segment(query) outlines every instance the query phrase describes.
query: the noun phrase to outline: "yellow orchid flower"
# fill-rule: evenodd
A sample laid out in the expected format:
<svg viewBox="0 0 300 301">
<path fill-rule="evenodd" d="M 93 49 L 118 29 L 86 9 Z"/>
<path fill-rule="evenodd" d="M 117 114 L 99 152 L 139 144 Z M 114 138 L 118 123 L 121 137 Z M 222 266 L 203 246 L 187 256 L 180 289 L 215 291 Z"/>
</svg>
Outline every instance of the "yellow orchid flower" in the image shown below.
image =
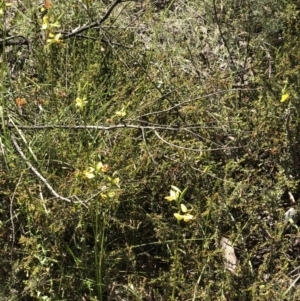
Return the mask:
<svg viewBox="0 0 300 301">
<path fill-rule="evenodd" d="M 87 98 L 83 98 L 77 97 L 75 101 L 75 105 L 79 110 L 83 110 L 84 107 L 87 102 L 85 99 Z"/>
<path fill-rule="evenodd" d="M 90 167 L 84 171 L 83 174 L 86 178 L 91 179 L 95 177 L 94 170 L 95 172 L 95 169 L 91 167 Z"/>
<path fill-rule="evenodd" d="M 183 215 L 176 213 L 174 213 L 174 216 L 178 221 L 183 220 L 185 222 L 187 222 L 193 219 L 194 216 L 190 214 L 183 214 Z"/>
<path fill-rule="evenodd" d="M 63 34 L 59 33 L 55 35 L 51 33 L 49 33 L 49 38 L 47 40 L 47 44 L 58 44 L 62 43 L 62 40 L 60 39 L 62 35 Z"/>
<path fill-rule="evenodd" d="M 290 95 L 289 93 L 286 93 L 282 95 L 280 102 L 284 102 L 289 99 Z"/>
<path fill-rule="evenodd" d="M 172 201 L 177 201 L 179 197 L 181 192 L 180 189 L 175 186 L 171 186 L 172 190 L 171 188 L 169 196 L 165 197 L 165 199 L 171 202 Z"/>
</svg>

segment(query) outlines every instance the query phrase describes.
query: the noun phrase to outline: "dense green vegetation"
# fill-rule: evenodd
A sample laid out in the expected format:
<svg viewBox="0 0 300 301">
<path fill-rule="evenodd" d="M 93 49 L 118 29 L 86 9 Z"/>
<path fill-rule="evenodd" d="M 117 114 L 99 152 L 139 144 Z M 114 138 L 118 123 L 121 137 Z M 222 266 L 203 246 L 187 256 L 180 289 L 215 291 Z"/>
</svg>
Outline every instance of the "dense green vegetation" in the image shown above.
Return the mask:
<svg viewBox="0 0 300 301">
<path fill-rule="evenodd" d="M 90 301 L 153 300 L 299 300 L 299 257 L 298 200 L 300 196 L 300 141 L 299 66 L 300 52 L 299 29 L 299 0 L 247 0 L 99 1 L 93 0 L 40 2 L 35 0 L 1 1 L 1 54 L 0 211 L 0 300 L 79 300 Z M 285 214 L 291 207 L 297 213 L 290 217 Z"/>
</svg>

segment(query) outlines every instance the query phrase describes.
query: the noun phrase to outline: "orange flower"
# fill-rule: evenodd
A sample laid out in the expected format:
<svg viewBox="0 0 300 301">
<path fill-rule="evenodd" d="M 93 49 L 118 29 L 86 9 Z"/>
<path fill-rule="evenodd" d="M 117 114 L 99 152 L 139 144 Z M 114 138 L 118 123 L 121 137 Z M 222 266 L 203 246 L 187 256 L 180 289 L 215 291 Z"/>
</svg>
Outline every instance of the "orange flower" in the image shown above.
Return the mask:
<svg viewBox="0 0 300 301">
<path fill-rule="evenodd" d="M 47 9 L 51 8 L 51 2 L 49 0 L 45 0 L 45 8 Z"/>
<path fill-rule="evenodd" d="M 104 172 L 106 172 L 110 169 L 109 168 L 108 164 L 105 164 L 103 165 L 101 170 Z"/>
<path fill-rule="evenodd" d="M 96 165 L 96 168 L 97 172 L 101 171 L 105 173 L 106 172 L 109 170 L 109 165 L 107 164 L 103 164 L 102 162 L 98 162 Z"/>
<path fill-rule="evenodd" d="M 19 109 L 20 107 L 20 110 L 23 106 L 27 104 L 27 101 L 23 98 L 16 98 L 15 102 Z"/>
</svg>

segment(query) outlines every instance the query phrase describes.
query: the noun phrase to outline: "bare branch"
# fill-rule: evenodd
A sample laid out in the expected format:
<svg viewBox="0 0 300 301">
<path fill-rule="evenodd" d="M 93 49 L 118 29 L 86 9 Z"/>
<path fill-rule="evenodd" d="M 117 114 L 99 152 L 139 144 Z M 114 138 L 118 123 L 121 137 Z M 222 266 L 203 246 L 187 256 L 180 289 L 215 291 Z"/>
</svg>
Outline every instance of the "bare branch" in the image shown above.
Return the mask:
<svg viewBox="0 0 300 301">
<path fill-rule="evenodd" d="M 21 157 L 31 170 L 44 184 L 52 194 L 55 197 L 63 201 L 69 202 L 73 202 L 70 199 L 60 196 L 53 188 L 49 183 L 37 170 L 29 161 L 21 149 L 15 138 L 16 137 L 11 136 L 12 143 L 13 143 L 17 151 Z"/>
<path fill-rule="evenodd" d="M 63 39 L 67 39 L 77 35 L 87 30 L 101 25 L 110 15 L 116 6 L 122 2 L 122 0 L 116 0 L 109 8 L 101 19 L 90 24 L 79 28 L 75 30 L 70 33 L 64 35 L 63 38 Z"/>
<path fill-rule="evenodd" d="M 143 129 L 157 130 L 158 129 L 172 131 L 177 131 L 184 128 L 177 127 L 158 125 L 149 125 L 143 126 L 139 125 L 135 125 L 123 123 L 124 124 L 118 124 L 109 126 L 97 125 L 79 125 L 75 126 L 61 125 L 41 125 L 23 126 L 19 126 L 18 124 L 18 129 L 30 129 L 34 130 L 53 129 L 74 129 L 72 130 L 88 129 L 101 130 L 108 131 L 122 128 Z M 13 125 L 9 124 L 8 125 L 9 128 L 13 128 Z M 200 126 L 196 128 L 201 128 L 201 126 Z M 191 127 L 187 127 L 185 128 L 189 128 Z"/>
<path fill-rule="evenodd" d="M 12 253 L 13 255 L 13 250 L 15 242 L 15 226 L 14 222 L 13 207 L 13 203 L 17 189 L 21 182 L 23 176 L 23 172 L 22 172 L 16 185 L 12 195 L 13 196 L 9 197 L 10 201 L 10 216 L 12 228 L 12 236 L 10 252 L 11 258 L 11 262 L 13 262 Z"/>
<path fill-rule="evenodd" d="M 241 147 L 225 147 L 215 148 L 211 148 L 204 150 L 206 149 L 197 149 L 184 147 L 177 145 L 174 144 L 167 141 L 162 137 L 160 136 L 156 130 L 154 130 L 155 135 L 162 141 L 170 146 L 175 147 L 179 149 L 182 149 L 190 151 L 201 152 L 205 152 L 212 151 L 221 150 L 236 149 Z"/>
<path fill-rule="evenodd" d="M 172 131 L 186 131 L 191 133 L 190 129 L 216 128 L 214 127 L 203 127 L 203 125 L 196 125 L 180 126 L 174 127 L 165 125 L 144 125 L 146 126 L 139 125 L 127 124 L 118 124 L 110 126 L 84 125 L 71 126 L 63 125 L 43 125 L 37 126 L 39 125 L 25 126 L 18 126 L 18 130 L 22 129 L 33 130 L 57 129 L 76 130 L 83 130 L 87 129 L 109 131 L 124 128 L 138 129 L 142 130 L 142 134 L 145 129 L 154 131 L 155 135 L 162 141 L 170 146 L 178 148 L 192 151 L 203 152 L 221 150 L 237 149 L 241 147 L 221 147 L 205 149 L 198 149 L 188 148 L 173 144 L 167 141 L 158 134 L 157 130 Z M 14 124 L 13 126 L 10 122 L 7 126 L 9 128 L 14 128 Z M 202 140 L 206 139 L 198 135 Z M 219 144 L 213 143 L 217 145 Z M 144 134 L 143 137 L 144 140 Z"/>
</svg>

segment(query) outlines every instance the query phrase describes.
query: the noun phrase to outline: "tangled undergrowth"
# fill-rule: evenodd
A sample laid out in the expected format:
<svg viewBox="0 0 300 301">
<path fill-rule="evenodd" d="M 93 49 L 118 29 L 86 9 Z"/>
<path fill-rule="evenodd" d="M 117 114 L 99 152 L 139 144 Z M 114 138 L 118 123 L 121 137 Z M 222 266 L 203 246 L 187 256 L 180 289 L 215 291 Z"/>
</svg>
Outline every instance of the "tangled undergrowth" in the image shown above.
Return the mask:
<svg viewBox="0 0 300 301">
<path fill-rule="evenodd" d="M 299 275 L 298 200 L 300 195 L 299 178 L 299 81 L 298 77 L 299 45 L 298 39 L 299 7 L 295 0 L 236 1 L 232 0 L 176 1 L 44 1 L 2 1 L 0 6 L 1 28 L 1 132 L 0 137 L 1 167 L 0 239 L 2 261 L 0 267 L 1 286 L 0 293 L 1 300 L 144 300 L 299 300 Z"/>
</svg>

